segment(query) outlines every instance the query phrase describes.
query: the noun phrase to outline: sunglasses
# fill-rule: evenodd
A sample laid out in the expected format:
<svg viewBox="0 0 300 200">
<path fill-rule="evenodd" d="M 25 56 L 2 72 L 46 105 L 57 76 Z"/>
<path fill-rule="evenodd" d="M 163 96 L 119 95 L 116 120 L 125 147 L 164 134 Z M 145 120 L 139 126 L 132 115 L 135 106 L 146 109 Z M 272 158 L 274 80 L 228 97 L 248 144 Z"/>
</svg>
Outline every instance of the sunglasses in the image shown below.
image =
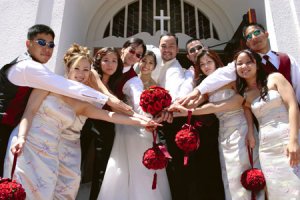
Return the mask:
<svg viewBox="0 0 300 200">
<path fill-rule="evenodd" d="M 130 53 L 134 55 L 139 59 L 143 58 L 142 57 L 142 54 L 136 53 L 136 50 L 132 48 L 129 48 L 128 52 L 129 50 L 129 54 Z"/>
<path fill-rule="evenodd" d="M 190 48 L 189 51 L 190 54 L 195 53 L 195 52 L 200 50 L 204 48 L 203 47 L 202 45 L 197 45 L 197 46 Z"/>
<path fill-rule="evenodd" d="M 258 29 L 254 31 L 253 32 L 246 35 L 245 38 L 247 41 L 251 40 L 253 38 L 253 34 L 255 36 L 259 36 L 262 32 L 262 31 Z"/>
<path fill-rule="evenodd" d="M 33 41 L 35 42 L 39 45 L 43 47 L 47 46 L 46 45 L 50 48 L 51 48 L 51 49 L 55 47 L 55 46 L 54 42 L 47 42 L 43 39 L 38 39 Z"/>
</svg>

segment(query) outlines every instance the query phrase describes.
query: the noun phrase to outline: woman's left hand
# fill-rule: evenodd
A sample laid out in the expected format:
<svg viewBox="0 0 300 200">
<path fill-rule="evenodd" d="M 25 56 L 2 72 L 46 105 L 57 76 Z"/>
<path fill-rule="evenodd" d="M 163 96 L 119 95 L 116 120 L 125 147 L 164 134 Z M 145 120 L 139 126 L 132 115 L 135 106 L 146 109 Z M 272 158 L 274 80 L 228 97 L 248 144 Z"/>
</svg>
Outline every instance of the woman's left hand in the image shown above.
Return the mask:
<svg viewBox="0 0 300 200">
<path fill-rule="evenodd" d="M 287 155 L 290 159 L 290 166 L 293 167 L 300 163 L 300 147 L 298 142 L 296 141 L 291 142 L 291 140 L 288 145 L 286 151 L 287 149 Z"/>
</svg>

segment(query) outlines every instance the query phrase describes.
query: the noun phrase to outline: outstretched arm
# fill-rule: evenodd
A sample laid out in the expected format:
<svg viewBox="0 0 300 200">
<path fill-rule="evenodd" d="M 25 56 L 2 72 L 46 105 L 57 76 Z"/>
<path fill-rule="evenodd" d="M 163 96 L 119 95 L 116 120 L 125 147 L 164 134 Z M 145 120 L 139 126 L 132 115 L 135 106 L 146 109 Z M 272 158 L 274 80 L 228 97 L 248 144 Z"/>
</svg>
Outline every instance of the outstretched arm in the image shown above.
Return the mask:
<svg viewBox="0 0 300 200">
<path fill-rule="evenodd" d="M 238 94 L 234 95 L 234 96 L 227 100 L 218 102 L 216 103 L 207 103 L 199 107 L 192 110 L 193 111 L 192 114 L 195 115 L 201 115 L 215 113 L 221 112 L 225 112 L 233 110 L 240 108 L 243 102 L 243 98 Z M 175 115 L 177 116 L 187 116 L 188 112 L 188 109 L 178 104 L 173 104 L 169 109 L 169 111 L 175 112 L 179 112 L 180 113 Z"/>
<path fill-rule="evenodd" d="M 219 68 L 214 72 L 203 80 L 200 85 L 195 88 L 192 92 L 185 97 L 181 99 L 179 103 L 182 105 L 186 105 L 187 104 L 191 101 L 195 101 L 199 98 L 200 94 L 204 94 L 212 92 L 231 82 L 236 80 L 235 64 L 236 63 L 232 62 L 227 65 L 227 66 Z"/>
<path fill-rule="evenodd" d="M 290 165 L 293 166 L 297 165 L 300 161 L 300 157 L 299 136 L 298 130 L 299 126 L 299 111 L 297 102 L 295 94 L 293 89 L 289 82 L 282 75 L 278 73 L 274 73 L 268 76 L 270 77 L 268 78 L 269 82 L 274 83 L 275 87 L 277 87 L 278 91 L 280 94 L 286 106 L 287 106 L 289 118 L 290 132 L 290 138 L 289 143 L 287 147 L 287 154 L 290 158 Z"/>
<path fill-rule="evenodd" d="M 86 84 L 99 91 L 100 91 L 109 97 L 107 103 L 112 109 L 125 114 L 129 115 L 133 115 L 134 112 L 133 111 L 132 107 L 131 107 L 120 100 L 115 96 L 109 92 L 109 91 L 103 83 L 100 78 L 99 75 L 96 70 L 92 69 L 91 70 L 90 76 L 89 78 L 89 82 Z"/>
<path fill-rule="evenodd" d="M 77 114 L 77 115 L 81 115 L 85 116 L 89 118 L 103 120 L 114 123 L 129 125 L 133 125 L 145 127 L 150 127 L 157 126 L 159 125 L 149 118 L 145 117 L 142 118 L 138 116 L 131 117 L 129 116 L 113 112 L 110 112 L 105 110 L 99 109 L 93 105 L 86 102 L 81 101 L 74 99 L 66 97 L 63 97 L 63 100 L 70 105 L 72 105 L 73 108 Z"/>
<path fill-rule="evenodd" d="M 34 89 L 31 94 L 28 101 L 26 108 L 21 120 L 19 127 L 18 137 L 16 143 L 13 144 L 11 148 L 11 153 L 20 155 L 22 152 L 26 139 L 27 135 L 32 123 L 33 118 L 40 106 L 44 99 L 49 93 L 50 92 L 38 89 Z"/>
<path fill-rule="evenodd" d="M 13 66 L 9 69 L 8 76 L 9 80 L 16 85 L 25 86 L 36 88 L 49 91 L 54 93 L 59 94 L 86 101 L 91 102 L 97 102 L 103 104 L 107 102 L 108 98 L 107 96 L 85 85 L 75 81 L 69 80 L 63 77 L 52 72 L 43 65 L 34 61 L 30 60 L 25 60 L 27 61 L 22 61 Z"/>
</svg>

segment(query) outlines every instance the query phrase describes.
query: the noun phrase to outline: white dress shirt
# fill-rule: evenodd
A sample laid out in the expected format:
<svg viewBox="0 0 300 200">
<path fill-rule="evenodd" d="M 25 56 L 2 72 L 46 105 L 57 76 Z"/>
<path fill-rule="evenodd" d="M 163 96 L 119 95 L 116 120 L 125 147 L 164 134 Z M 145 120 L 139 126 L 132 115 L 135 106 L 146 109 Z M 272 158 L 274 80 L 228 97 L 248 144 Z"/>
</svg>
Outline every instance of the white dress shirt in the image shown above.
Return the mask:
<svg viewBox="0 0 300 200">
<path fill-rule="evenodd" d="M 69 80 L 63 77 L 52 72 L 46 67 L 42 64 L 32 60 L 24 60 L 10 67 L 8 71 L 8 80 L 14 84 L 20 86 L 27 86 L 32 88 L 36 88 L 46 90 L 55 93 L 71 97 L 77 99 L 90 102 L 94 102 L 104 104 L 107 102 L 108 98 L 107 96 L 85 85 L 75 81 Z"/>
<path fill-rule="evenodd" d="M 162 63 L 159 76 L 158 79 L 158 84 L 162 87 L 169 91 L 169 93 L 171 96 L 173 101 L 178 98 L 186 95 L 192 91 L 190 88 L 192 88 L 193 84 L 193 73 L 189 71 L 185 71 L 180 64 L 176 58 L 173 59 L 164 63 Z"/>
<path fill-rule="evenodd" d="M 236 80 L 236 73 L 235 64 L 233 61 L 226 66 L 219 68 L 214 72 L 205 78 L 205 79 L 195 88 L 199 90 L 201 94 L 204 94 L 212 92 L 231 82 Z"/>
</svg>

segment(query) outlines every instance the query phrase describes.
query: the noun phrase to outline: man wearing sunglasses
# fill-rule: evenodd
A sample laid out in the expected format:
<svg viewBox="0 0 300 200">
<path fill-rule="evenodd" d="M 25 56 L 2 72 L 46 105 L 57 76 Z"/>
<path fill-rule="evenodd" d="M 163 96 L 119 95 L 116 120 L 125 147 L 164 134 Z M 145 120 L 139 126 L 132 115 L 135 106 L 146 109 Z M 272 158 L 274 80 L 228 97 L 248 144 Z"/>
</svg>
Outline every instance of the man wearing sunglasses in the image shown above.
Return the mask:
<svg viewBox="0 0 300 200">
<path fill-rule="evenodd" d="M 190 161 L 188 170 L 191 171 L 187 175 L 191 186 L 188 192 L 189 194 L 187 199 L 225 199 L 223 182 L 221 174 L 220 158 L 219 157 L 218 140 L 219 122 L 213 113 L 208 115 L 196 116 L 191 117 L 193 121 L 202 123 L 204 125 L 197 128 L 201 139 L 201 151 L 200 149 L 194 152 L 190 157 Z M 196 60 L 197 54 L 200 54 L 204 50 L 208 50 L 201 41 L 202 40 L 193 38 L 187 41 L 186 46 L 187 57 L 192 64 L 190 68 L 194 70 L 195 77 L 194 80 L 194 85 L 199 84 L 200 80 L 200 66 L 196 66 Z M 208 179 L 210 179 L 210 184 L 206 184 Z M 204 159 L 206 161 L 204 165 L 203 163 Z"/>
<path fill-rule="evenodd" d="M 0 71 L 0 176 L 2 176 L 4 159 L 8 141 L 10 134 L 16 125 L 19 123 L 26 106 L 32 88 L 37 88 L 68 96 L 74 98 L 90 102 L 96 102 L 102 104 L 108 103 L 111 106 L 130 110 L 131 108 L 127 107 L 115 98 L 107 96 L 78 82 L 66 79 L 62 76 L 57 75 L 46 68 L 43 64 L 47 63 L 52 56 L 55 45 L 54 42 L 55 35 L 53 30 L 47 26 L 40 23 L 29 28 L 26 42 L 27 52 L 20 56 L 10 63 L 2 67 Z"/>
<path fill-rule="evenodd" d="M 295 91 L 298 102 L 300 105 L 300 69 L 294 58 L 289 55 L 283 53 L 271 51 L 269 44 L 268 39 L 269 34 L 261 24 L 253 23 L 248 25 L 243 28 L 243 35 L 246 41 L 246 45 L 253 51 L 259 54 L 262 58 L 262 63 L 264 64 L 264 68 L 268 73 L 277 72 L 275 71 L 282 73 L 285 77 L 292 85 Z M 179 101 L 182 105 L 188 105 L 192 107 L 197 105 L 200 94 L 204 94 L 210 92 L 212 92 L 221 87 L 237 79 L 236 78 L 235 65 L 229 62 L 228 67 L 222 68 L 217 69 L 214 73 L 209 76 L 187 96 L 183 98 Z"/>
</svg>

